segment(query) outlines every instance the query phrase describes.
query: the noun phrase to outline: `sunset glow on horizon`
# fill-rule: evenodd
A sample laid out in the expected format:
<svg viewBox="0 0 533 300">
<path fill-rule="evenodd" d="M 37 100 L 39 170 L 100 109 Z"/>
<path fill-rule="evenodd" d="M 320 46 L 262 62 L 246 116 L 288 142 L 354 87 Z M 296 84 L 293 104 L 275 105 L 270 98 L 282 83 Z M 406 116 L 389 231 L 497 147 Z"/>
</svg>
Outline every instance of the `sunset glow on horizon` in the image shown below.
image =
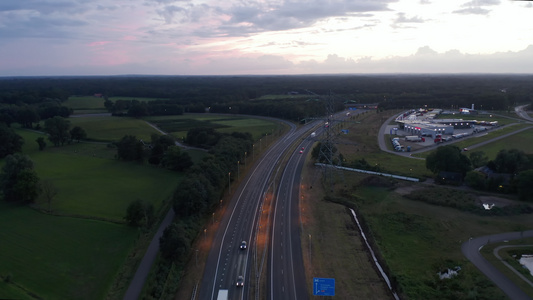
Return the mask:
<svg viewBox="0 0 533 300">
<path fill-rule="evenodd" d="M 110 75 L 131 74 L 160 75 L 315 74 L 358 73 L 533 73 L 533 4 L 527 1 L 485 0 L 460 1 L 412 0 L 336 0 L 325 1 L 287 0 L 240 1 L 188 0 L 120 0 L 111 2 L 102 0 L 87 1 L 77 0 L 3 0 L 0 5 L 0 76 Z"/>
</svg>

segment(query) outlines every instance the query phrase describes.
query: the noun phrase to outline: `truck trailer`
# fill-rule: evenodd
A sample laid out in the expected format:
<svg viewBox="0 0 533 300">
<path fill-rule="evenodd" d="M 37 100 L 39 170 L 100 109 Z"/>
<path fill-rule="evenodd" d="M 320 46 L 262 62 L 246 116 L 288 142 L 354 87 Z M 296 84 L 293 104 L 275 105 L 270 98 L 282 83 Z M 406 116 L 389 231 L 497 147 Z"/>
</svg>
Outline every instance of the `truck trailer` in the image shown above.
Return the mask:
<svg viewBox="0 0 533 300">
<path fill-rule="evenodd" d="M 223 289 L 219 290 L 217 300 L 227 300 L 228 298 L 228 290 L 221 290 Z"/>
<path fill-rule="evenodd" d="M 416 142 L 420 142 L 426 140 L 422 137 L 418 136 L 406 136 L 405 139 L 407 141 Z"/>
</svg>

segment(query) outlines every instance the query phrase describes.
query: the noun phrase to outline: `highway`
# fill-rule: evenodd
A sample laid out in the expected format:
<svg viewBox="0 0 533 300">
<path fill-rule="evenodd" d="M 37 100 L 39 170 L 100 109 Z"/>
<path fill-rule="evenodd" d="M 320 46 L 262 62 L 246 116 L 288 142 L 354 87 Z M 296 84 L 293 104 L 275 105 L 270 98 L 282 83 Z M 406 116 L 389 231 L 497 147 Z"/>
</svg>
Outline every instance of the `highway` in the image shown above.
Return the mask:
<svg viewBox="0 0 533 300">
<path fill-rule="evenodd" d="M 283 171 L 276 195 L 277 200 L 275 205 L 270 240 L 269 260 L 270 270 L 270 274 L 268 284 L 270 286 L 268 299 L 277 300 L 300 300 L 309 299 L 309 292 L 306 287 L 305 276 L 300 238 L 299 197 L 300 180 L 302 171 L 307 153 L 311 150 L 314 140 L 309 139 L 305 139 L 298 145 L 297 150 L 292 153 Z M 303 153 L 298 152 L 303 147 Z"/>
<path fill-rule="evenodd" d="M 263 212 L 263 202 L 268 193 L 272 193 L 271 179 L 276 173 L 277 165 L 291 145 L 317 122 L 313 122 L 298 129 L 292 124 L 290 131 L 273 144 L 252 167 L 235 192 L 221 221 L 208 256 L 204 273 L 199 289 L 199 299 L 216 299 L 219 290 L 224 289 L 229 290 L 229 299 L 251 299 L 258 295 L 250 288 L 251 282 L 257 279 L 249 277 L 253 273 L 259 275 L 260 257 L 256 255 L 259 251 L 256 238 L 256 231 L 259 226 L 258 222 Z M 236 287 L 236 278 L 242 275 L 245 279 L 244 287 Z M 239 249 L 240 241 L 247 241 L 249 247 L 245 250 Z M 303 267 L 300 273 L 303 274 Z M 252 273 L 252 265 L 254 269 Z"/>
</svg>

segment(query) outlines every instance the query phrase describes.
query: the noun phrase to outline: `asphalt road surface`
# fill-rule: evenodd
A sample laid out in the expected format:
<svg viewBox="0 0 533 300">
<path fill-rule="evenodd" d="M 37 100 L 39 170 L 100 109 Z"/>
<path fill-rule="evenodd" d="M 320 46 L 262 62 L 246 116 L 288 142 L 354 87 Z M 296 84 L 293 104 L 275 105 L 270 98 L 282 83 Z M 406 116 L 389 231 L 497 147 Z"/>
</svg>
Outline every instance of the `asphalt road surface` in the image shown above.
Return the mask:
<svg viewBox="0 0 533 300">
<path fill-rule="evenodd" d="M 481 237 L 471 238 L 462 244 L 461 249 L 463 254 L 483 273 L 501 289 L 510 299 L 517 300 L 529 300 L 532 299 L 506 276 L 500 272 L 497 268 L 483 257 L 479 251 L 482 247 L 490 243 L 497 243 L 530 237 L 533 237 L 533 230 L 527 230 L 529 231 L 517 232 L 510 232 L 485 236 Z"/>
<path fill-rule="evenodd" d="M 229 290 L 229 299 L 252 299 L 252 293 L 249 282 L 256 278 L 250 278 L 251 268 L 259 265 L 257 261 L 259 258 L 253 254 L 257 252 L 256 248 L 255 231 L 258 225 L 258 220 L 261 213 L 263 201 L 267 192 L 270 188 L 271 177 L 275 174 L 277 164 L 297 136 L 303 133 L 302 129 L 296 130 L 294 124 L 290 131 L 267 150 L 265 154 L 256 162 L 235 192 L 222 219 L 210 250 L 207 260 L 199 290 L 199 299 L 216 299 L 220 289 Z M 236 287 L 236 280 L 238 276 L 244 276 L 245 282 L 244 287 Z M 239 249 L 240 241 L 247 241 L 249 247 L 245 250 Z M 312 125 L 306 125 L 305 128 Z"/>
</svg>

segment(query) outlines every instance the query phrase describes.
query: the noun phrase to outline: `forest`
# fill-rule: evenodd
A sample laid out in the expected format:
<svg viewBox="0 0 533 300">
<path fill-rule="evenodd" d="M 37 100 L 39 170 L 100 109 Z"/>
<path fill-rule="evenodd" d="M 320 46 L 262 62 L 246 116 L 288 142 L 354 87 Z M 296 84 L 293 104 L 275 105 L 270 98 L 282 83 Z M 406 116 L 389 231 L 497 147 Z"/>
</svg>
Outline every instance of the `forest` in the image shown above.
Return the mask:
<svg viewBox="0 0 533 300">
<path fill-rule="evenodd" d="M 303 76 L 131 76 L 79 77 L 0 77 L 0 120 L 8 124 L 16 122 L 28 127 L 34 122 L 56 116 L 67 117 L 71 112 L 60 104 L 72 95 L 100 95 L 104 98 L 115 97 L 157 98 L 157 101 L 106 101 L 106 108 L 114 114 L 140 117 L 149 115 L 180 114 L 184 112 L 215 112 L 259 115 L 276 117 L 296 121 L 323 115 L 325 108 L 323 99 L 330 97 L 334 99 L 335 109 L 342 109 L 345 103 L 377 103 L 380 110 L 399 108 L 417 108 L 427 106 L 438 108 L 449 108 L 470 107 L 473 103 L 477 109 L 507 111 L 517 103 L 528 104 L 532 102 L 533 86 L 533 75 L 307 75 Z"/>
</svg>

